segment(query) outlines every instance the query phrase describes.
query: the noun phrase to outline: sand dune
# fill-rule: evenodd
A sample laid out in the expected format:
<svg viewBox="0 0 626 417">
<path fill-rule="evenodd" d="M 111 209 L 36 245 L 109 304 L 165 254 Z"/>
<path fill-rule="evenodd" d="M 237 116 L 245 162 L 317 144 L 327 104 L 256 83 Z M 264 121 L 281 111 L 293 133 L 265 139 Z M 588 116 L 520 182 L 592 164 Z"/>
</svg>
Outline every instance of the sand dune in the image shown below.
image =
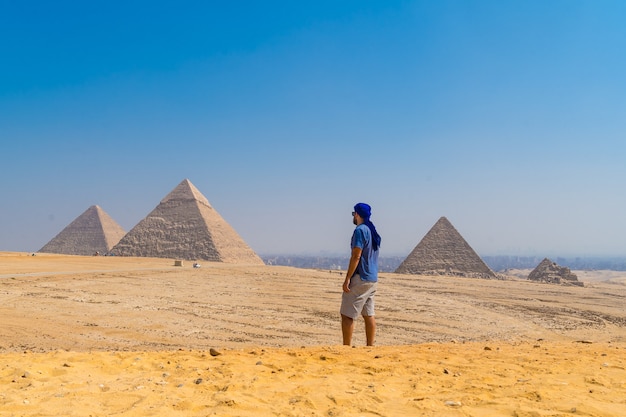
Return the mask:
<svg viewBox="0 0 626 417">
<path fill-rule="evenodd" d="M 237 416 L 387 416 L 410 415 L 447 416 L 618 416 L 626 413 L 626 286 L 617 284 L 623 277 L 611 275 L 607 282 L 579 275 L 586 287 L 564 287 L 512 279 L 507 281 L 382 274 L 377 306 L 378 334 L 376 348 L 365 348 L 361 321 L 357 323 L 354 348 L 340 346 L 338 311 L 342 277 L 338 272 L 276 267 L 202 263 L 202 268 L 175 267 L 172 260 L 139 258 L 93 257 L 1 253 L 0 258 L 0 415 L 12 416 L 100 415 Z"/>
</svg>

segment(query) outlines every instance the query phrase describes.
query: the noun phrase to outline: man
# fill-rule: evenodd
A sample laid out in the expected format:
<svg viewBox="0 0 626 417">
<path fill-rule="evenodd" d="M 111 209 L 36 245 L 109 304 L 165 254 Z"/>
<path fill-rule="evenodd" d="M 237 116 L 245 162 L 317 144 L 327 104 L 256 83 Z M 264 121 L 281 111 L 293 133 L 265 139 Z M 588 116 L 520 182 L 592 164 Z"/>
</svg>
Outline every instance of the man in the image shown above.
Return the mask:
<svg viewBox="0 0 626 417">
<path fill-rule="evenodd" d="M 371 212 L 371 207 L 364 203 L 359 203 L 354 206 L 353 217 L 353 222 L 356 226 L 351 239 L 351 256 L 346 276 L 343 285 L 342 301 L 340 309 L 342 324 L 343 345 L 351 345 L 355 319 L 362 315 L 365 322 L 366 342 L 368 346 L 374 346 L 376 327 L 374 312 L 374 297 L 377 288 L 378 274 L 378 256 L 381 239 L 374 225 L 370 220 Z"/>
</svg>

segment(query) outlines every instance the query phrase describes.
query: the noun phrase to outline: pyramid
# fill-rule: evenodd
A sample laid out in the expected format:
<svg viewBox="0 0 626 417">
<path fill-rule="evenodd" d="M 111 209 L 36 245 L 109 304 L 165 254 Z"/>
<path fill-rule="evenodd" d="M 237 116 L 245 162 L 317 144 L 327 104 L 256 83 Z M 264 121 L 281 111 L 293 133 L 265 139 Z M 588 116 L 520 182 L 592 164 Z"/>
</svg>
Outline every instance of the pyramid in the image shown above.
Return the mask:
<svg viewBox="0 0 626 417">
<path fill-rule="evenodd" d="M 444 275 L 487 278 L 496 278 L 495 274 L 483 261 L 448 220 L 446 217 L 441 217 L 396 270 L 394 273 L 430 275 Z"/>
<path fill-rule="evenodd" d="M 262 260 L 210 204 L 209 202 L 189 180 L 185 179 L 164 198 L 157 207 L 124 236 L 110 252 L 111 255 L 167 258 L 186 260 L 202 260 L 231 263 L 263 264 Z"/>
<path fill-rule="evenodd" d="M 582 282 L 578 281 L 577 275 L 571 272 L 569 268 L 560 266 L 554 262 L 547 258 L 544 258 L 536 268 L 529 274 L 528 279 L 533 281 L 569 285 L 585 286 Z"/>
<path fill-rule="evenodd" d="M 77 255 L 84 255 L 105 254 L 126 234 L 125 230 L 116 222 L 102 209 L 98 205 L 93 205 L 78 217 L 43 247 L 38 252 Z"/>
</svg>

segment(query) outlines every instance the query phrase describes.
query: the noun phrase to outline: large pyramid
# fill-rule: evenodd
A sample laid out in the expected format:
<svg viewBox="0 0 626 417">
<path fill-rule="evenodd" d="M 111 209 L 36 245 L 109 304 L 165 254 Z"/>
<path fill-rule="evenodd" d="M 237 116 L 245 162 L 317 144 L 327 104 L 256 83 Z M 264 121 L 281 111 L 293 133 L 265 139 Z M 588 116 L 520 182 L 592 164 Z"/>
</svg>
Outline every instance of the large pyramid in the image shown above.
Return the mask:
<svg viewBox="0 0 626 417">
<path fill-rule="evenodd" d="M 93 205 L 66 227 L 56 236 L 38 251 L 45 253 L 51 253 L 77 255 L 93 255 L 97 253 L 104 254 L 110 250 L 126 233 L 124 229 L 116 222 L 102 209 L 98 205 Z"/>
<path fill-rule="evenodd" d="M 159 205 L 123 237 L 117 245 L 110 251 L 111 255 L 169 258 L 188 260 L 202 260 L 232 263 L 263 264 L 262 260 L 218 213 L 209 202 L 188 179 L 185 179 L 162 200 Z"/>
<path fill-rule="evenodd" d="M 495 274 L 483 261 L 448 220 L 446 217 L 441 217 L 396 270 L 395 273 L 430 275 L 444 275 L 489 278 L 496 278 Z"/>
</svg>

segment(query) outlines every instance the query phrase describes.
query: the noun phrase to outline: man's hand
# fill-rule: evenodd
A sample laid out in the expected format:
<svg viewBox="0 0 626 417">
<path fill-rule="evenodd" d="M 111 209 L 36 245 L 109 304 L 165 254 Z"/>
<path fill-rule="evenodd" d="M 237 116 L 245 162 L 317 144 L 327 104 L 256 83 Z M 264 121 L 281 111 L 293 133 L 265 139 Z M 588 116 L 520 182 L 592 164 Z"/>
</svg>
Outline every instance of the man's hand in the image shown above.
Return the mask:
<svg viewBox="0 0 626 417">
<path fill-rule="evenodd" d="M 349 283 L 350 285 L 350 278 L 347 277 L 344 282 L 343 285 L 343 292 L 348 293 L 350 292 Z"/>
</svg>

